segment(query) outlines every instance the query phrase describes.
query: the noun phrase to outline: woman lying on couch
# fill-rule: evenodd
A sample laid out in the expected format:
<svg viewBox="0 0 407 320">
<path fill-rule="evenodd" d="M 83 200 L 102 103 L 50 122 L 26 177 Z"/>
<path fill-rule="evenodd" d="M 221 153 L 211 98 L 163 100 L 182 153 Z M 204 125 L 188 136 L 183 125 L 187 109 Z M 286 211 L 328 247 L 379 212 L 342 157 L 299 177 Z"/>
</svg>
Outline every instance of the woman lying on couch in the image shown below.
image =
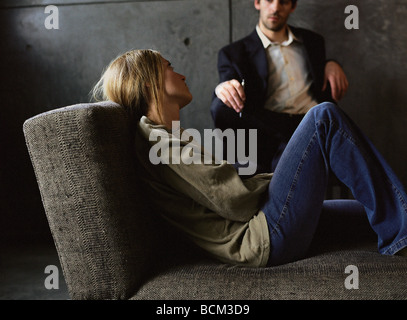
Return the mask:
<svg viewBox="0 0 407 320">
<path fill-rule="evenodd" d="M 175 72 L 170 63 L 154 50 L 134 50 L 121 55 L 109 65 L 94 90 L 95 96 L 102 94 L 103 98 L 116 102 L 128 110 L 135 121 L 137 155 L 145 170 L 144 178 L 152 201 L 163 217 L 183 232 L 196 244 L 223 262 L 256 267 L 276 265 L 291 262 L 304 257 L 310 245 L 321 213 L 329 204 L 324 200 L 330 169 L 350 189 L 357 201 L 335 201 L 334 205 L 340 210 L 364 210 L 373 229 L 378 237 L 378 251 L 387 255 L 399 254 L 406 255 L 407 237 L 407 197 L 401 183 L 376 149 L 342 110 L 332 103 L 324 103 L 314 107 L 308 112 L 288 144 L 274 173 L 257 175 L 243 180 L 231 164 L 224 161 L 209 164 L 203 161 L 187 162 L 185 156 L 189 159 L 207 159 L 207 154 L 203 148 L 191 148 L 190 140 L 184 139 L 183 128 L 172 128 L 173 121 L 179 121 L 180 109 L 192 102 L 192 96 L 185 82 L 185 77 Z M 156 165 L 151 162 L 151 149 L 160 141 L 160 156 L 169 161 Z"/>
</svg>

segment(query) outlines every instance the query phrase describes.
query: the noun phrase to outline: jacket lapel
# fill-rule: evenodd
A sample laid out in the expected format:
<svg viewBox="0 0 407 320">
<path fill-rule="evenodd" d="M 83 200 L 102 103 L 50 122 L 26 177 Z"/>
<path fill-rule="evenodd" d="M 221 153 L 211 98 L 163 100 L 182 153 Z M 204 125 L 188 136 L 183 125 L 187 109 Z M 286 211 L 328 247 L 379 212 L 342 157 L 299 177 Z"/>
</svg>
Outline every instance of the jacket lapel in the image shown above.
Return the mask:
<svg viewBox="0 0 407 320">
<path fill-rule="evenodd" d="M 291 30 L 295 37 L 299 39 L 302 43 L 305 49 L 305 54 L 308 67 L 311 73 L 311 75 L 314 80 L 317 78 L 315 72 L 315 62 L 310 58 L 312 58 L 311 51 L 312 53 L 314 49 L 313 47 L 313 43 L 304 38 L 304 36 L 300 29 L 294 28 L 296 27 L 289 26 Z"/>
<path fill-rule="evenodd" d="M 264 49 L 263 45 L 260 39 L 257 34 L 255 29 L 246 39 L 246 49 L 248 53 L 248 56 L 252 64 L 255 68 L 257 73 L 260 77 L 262 81 L 263 87 L 262 89 L 265 91 L 267 87 L 268 70 L 266 53 Z"/>
</svg>

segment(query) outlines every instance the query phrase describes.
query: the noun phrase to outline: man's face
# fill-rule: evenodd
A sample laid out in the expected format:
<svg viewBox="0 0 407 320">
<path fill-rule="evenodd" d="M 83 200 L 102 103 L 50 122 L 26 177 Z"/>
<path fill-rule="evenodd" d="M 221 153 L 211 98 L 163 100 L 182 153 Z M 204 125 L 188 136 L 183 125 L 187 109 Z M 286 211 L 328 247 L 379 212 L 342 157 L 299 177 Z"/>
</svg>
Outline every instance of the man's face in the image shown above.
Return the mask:
<svg viewBox="0 0 407 320">
<path fill-rule="evenodd" d="M 262 25 L 267 29 L 274 32 L 279 31 L 283 29 L 287 23 L 290 14 L 295 10 L 295 5 L 293 8 L 291 0 L 255 0 L 254 4 L 256 9 L 260 11 L 259 22 Z"/>
</svg>

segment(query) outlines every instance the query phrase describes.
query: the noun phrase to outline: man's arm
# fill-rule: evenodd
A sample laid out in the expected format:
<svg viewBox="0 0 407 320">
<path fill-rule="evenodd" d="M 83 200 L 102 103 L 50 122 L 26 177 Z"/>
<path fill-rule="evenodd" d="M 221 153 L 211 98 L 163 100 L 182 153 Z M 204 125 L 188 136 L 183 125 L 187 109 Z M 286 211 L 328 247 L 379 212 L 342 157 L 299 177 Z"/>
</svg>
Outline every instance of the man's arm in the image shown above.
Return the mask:
<svg viewBox="0 0 407 320">
<path fill-rule="evenodd" d="M 239 112 L 243 109 L 246 98 L 245 94 L 244 89 L 240 81 L 242 80 L 241 78 L 240 71 L 236 65 L 228 56 L 222 49 L 218 56 L 218 69 L 220 82 L 215 89 L 215 94 L 218 99 L 224 104 L 228 107 L 233 109 L 237 112 Z"/>
<path fill-rule="evenodd" d="M 298 35 L 303 39 L 305 47 L 311 66 L 314 78 L 315 86 L 314 94 L 315 94 L 319 102 L 328 101 L 338 101 L 344 97 L 348 87 L 348 82 L 344 71 L 340 64 L 337 61 L 326 58 L 325 41 L 321 35 L 306 29 L 297 28 L 290 26 L 293 32 Z"/>
<path fill-rule="evenodd" d="M 331 93 L 333 100 L 337 101 L 341 100 L 344 96 L 348 88 L 349 84 L 345 73 L 342 67 L 336 61 L 330 60 L 325 64 L 324 77 L 324 81 L 322 91 L 325 91 L 327 88 L 327 84 L 329 83 L 331 89 Z"/>
</svg>

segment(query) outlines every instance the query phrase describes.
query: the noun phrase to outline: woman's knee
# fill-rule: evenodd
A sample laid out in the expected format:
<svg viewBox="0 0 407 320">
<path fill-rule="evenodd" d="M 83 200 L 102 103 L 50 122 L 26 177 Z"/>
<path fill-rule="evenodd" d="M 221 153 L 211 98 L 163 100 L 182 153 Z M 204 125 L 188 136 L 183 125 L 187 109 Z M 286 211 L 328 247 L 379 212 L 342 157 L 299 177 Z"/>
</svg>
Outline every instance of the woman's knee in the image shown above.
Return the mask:
<svg viewBox="0 0 407 320">
<path fill-rule="evenodd" d="M 324 112 L 328 111 L 335 110 L 337 109 L 337 105 L 335 103 L 329 102 L 323 102 L 313 107 L 310 111 L 320 112 Z"/>
<path fill-rule="evenodd" d="M 340 117 L 342 116 L 341 112 L 339 108 L 335 103 L 329 102 L 324 102 L 322 103 L 317 105 L 312 108 L 308 112 L 316 119 L 314 120 L 329 119 Z"/>
</svg>

